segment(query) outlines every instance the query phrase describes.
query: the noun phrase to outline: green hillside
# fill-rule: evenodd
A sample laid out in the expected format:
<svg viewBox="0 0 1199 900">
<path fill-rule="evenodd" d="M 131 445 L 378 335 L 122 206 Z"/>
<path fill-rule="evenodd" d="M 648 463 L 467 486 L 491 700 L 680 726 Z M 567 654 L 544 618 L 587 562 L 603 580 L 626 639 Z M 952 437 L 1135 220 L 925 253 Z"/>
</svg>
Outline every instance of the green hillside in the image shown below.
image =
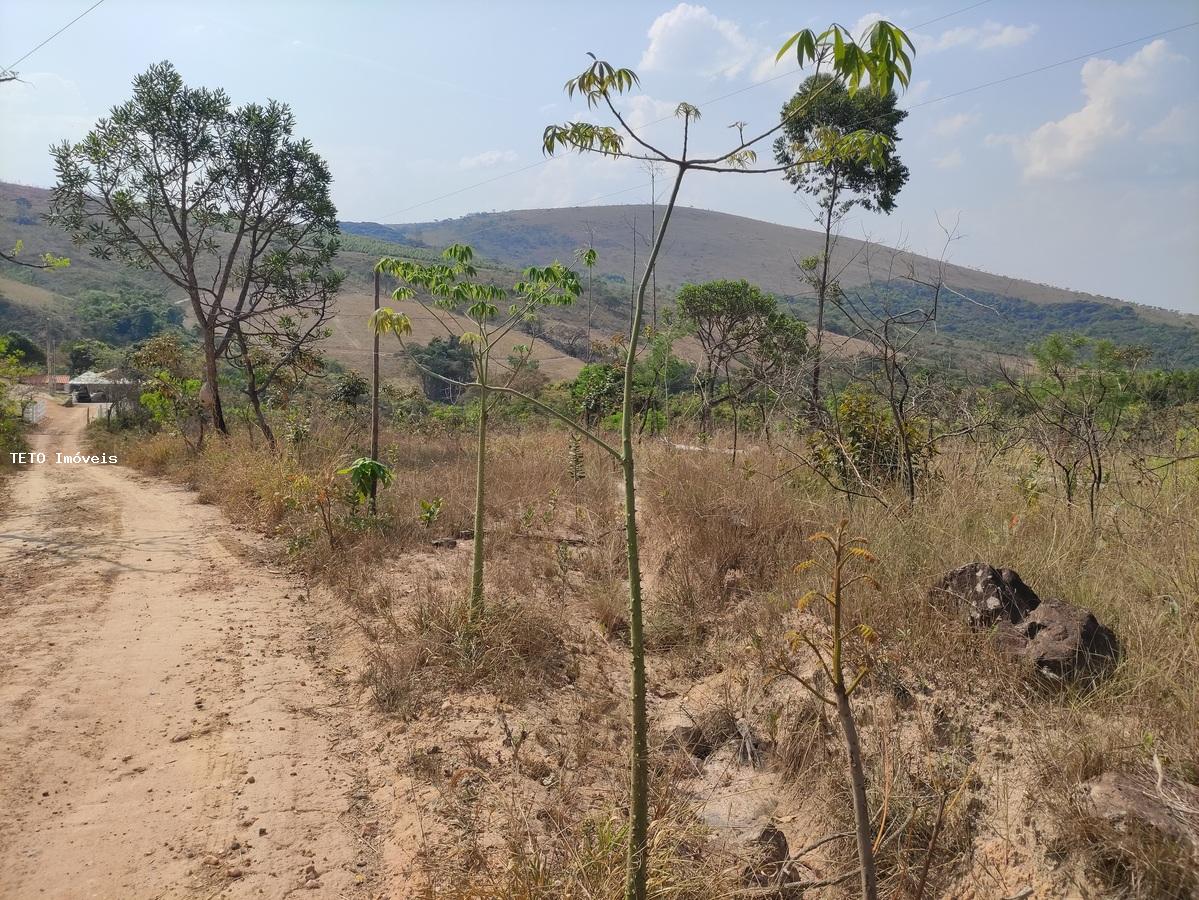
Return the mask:
<svg viewBox="0 0 1199 900">
<path fill-rule="evenodd" d="M 947 286 L 955 292 L 942 294 L 935 345 L 952 345 L 1004 353 L 1022 353 L 1027 345 L 1053 332 L 1071 332 L 1153 347 L 1155 365 L 1168 366 L 1199 366 L 1199 317 L 1164 309 L 996 275 L 952 264 L 945 269 Z M 648 206 L 606 206 L 475 214 L 439 222 L 391 225 L 363 222 L 342 222 L 344 231 L 399 243 L 412 248 L 437 248 L 453 242 L 470 243 L 480 254 L 513 266 L 570 259 L 574 250 L 592 240 L 600 256 L 597 271 L 626 286 L 633 274 L 634 226 L 641 237 L 635 249 L 643 261 L 652 212 Z M 816 232 L 710 211 L 683 207 L 676 209 L 658 269 L 659 292 L 669 298 L 682 283 L 746 278 L 775 294 L 789 299 L 798 314 L 809 318 L 816 304 L 803 292 L 794 261 L 821 252 L 823 237 Z M 845 266 L 841 284 L 867 298 L 914 294 L 915 287 L 899 275 L 912 269 L 919 276 L 930 276 L 936 264 L 931 260 L 842 237 L 836 251 L 838 267 Z M 851 334 L 848 321 L 834 313 L 831 328 Z"/>
<path fill-rule="evenodd" d="M 343 221 L 343 248 L 337 264 L 348 272 L 329 349 L 333 356 L 348 367 L 362 367 L 371 342 L 367 327 L 373 263 L 382 254 L 432 260 L 448 243 L 465 242 L 475 247 L 483 274 L 499 284 L 511 283 L 518 269 L 555 260 L 571 261 L 575 250 L 592 241 L 600 256 L 594 286 L 593 337 L 601 340 L 627 328 L 635 253 L 641 266 L 652 212 L 645 205 L 483 213 L 440 222 L 400 225 Z M 928 352 L 949 353 L 966 360 L 979 352 L 1022 354 L 1027 346 L 1053 332 L 1073 332 L 1152 347 L 1157 367 L 1199 366 L 1199 317 L 948 265 L 935 334 L 929 337 Z M 0 261 L 0 334 L 12 330 L 40 336 L 50 327 L 57 341 L 96 336 L 80 306 L 89 291 L 150 298 L 187 313 L 176 288 L 160 275 L 93 258 L 45 221 L 48 190 L 0 183 L 0 243 L 9 248 L 21 239 L 30 258 L 45 251 L 72 258 L 69 269 L 41 271 Z M 816 301 L 799 284 L 794 260 L 819 251 L 820 237 L 814 232 L 703 210 L 679 208 L 658 271 L 657 307 L 664 310 L 681 284 L 724 278 L 748 278 L 783 299 L 804 319 L 813 319 Z M 846 289 L 872 304 L 888 298 L 922 303 L 921 288 L 902 278 L 881 279 L 884 271 L 930 274 L 934 261 L 842 239 L 838 246 Z M 585 344 L 586 305 L 546 311 L 538 355 L 547 374 L 566 377 L 578 368 Z M 852 326 L 834 309 L 829 316 L 830 329 L 852 338 Z M 402 367 L 390 358 L 384 368 L 397 375 Z"/>
</svg>

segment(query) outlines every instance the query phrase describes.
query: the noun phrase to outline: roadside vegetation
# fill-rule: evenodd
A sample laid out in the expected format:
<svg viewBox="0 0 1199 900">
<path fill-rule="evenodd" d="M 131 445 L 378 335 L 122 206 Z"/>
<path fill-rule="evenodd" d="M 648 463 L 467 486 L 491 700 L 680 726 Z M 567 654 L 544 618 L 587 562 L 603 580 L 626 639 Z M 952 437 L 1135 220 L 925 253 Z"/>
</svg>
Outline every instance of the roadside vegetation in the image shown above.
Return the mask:
<svg viewBox="0 0 1199 900">
<path fill-rule="evenodd" d="M 1199 371 L 1162 368 L 1155 347 L 1032 329 L 1016 354 L 956 366 L 927 348 L 959 309 L 942 259 L 921 268 L 873 248 L 881 286 L 869 295 L 842 285 L 834 257 L 837 220 L 854 204 L 891 210 L 908 174 L 896 154 L 897 96 L 912 76 L 912 42 L 884 21 L 857 37 L 839 26 L 795 33 L 778 53 L 813 71 L 770 129 L 737 135 L 721 153 L 697 158 L 690 148 L 701 110 L 679 102 L 675 145 L 658 147 L 628 125 L 621 108 L 638 75 L 595 57 L 565 88 L 600 120 L 547 125 L 542 148 L 654 163 L 672 180 L 643 269 L 629 286 L 627 331 L 601 339 L 590 326 L 608 294 L 592 276 L 603 255 L 591 245 L 516 272 L 482 266 L 465 243 L 438 250 L 354 237 L 352 248 L 379 261 L 344 273 L 329 171 L 280 102 L 233 107 L 224 92 L 189 88 L 168 62 L 138 77 L 133 97 L 80 143 L 57 146 L 52 219 L 82 244 L 172 282 L 182 301 L 139 290 L 81 293 L 75 315 L 91 339 L 70 347 L 71 369 L 111 366 L 130 387 L 90 429 L 91 443 L 139 470 L 177 480 L 274 541 L 276 553 L 335 601 L 330 626 L 353 632 L 347 669 L 388 726 L 385 749 L 397 759 L 396 791 L 420 825 L 399 851 L 421 897 L 625 898 L 1043 896 L 1190 897 L 1199 883 Z M 654 276 L 683 180 L 719 172 L 733 179 L 769 175 L 817 199 L 824 252 L 795 262 L 815 321 L 745 278 L 685 285 L 659 304 Z M 373 372 L 348 371 L 328 358 L 336 292 L 345 281 L 374 285 Z M 542 316 L 581 303 L 588 331 L 560 344 L 585 363 L 576 378 L 553 381 L 532 350 L 549 339 Z M 36 343 L 18 334 L 0 340 L 0 391 L 7 391 Z M 20 444 L 12 396 L 0 392 L 0 444 Z M 379 345 L 403 361 L 405 381 L 380 378 Z M 436 337 L 413 339 L 417 311 L 437 324 Z"/>
</svg>

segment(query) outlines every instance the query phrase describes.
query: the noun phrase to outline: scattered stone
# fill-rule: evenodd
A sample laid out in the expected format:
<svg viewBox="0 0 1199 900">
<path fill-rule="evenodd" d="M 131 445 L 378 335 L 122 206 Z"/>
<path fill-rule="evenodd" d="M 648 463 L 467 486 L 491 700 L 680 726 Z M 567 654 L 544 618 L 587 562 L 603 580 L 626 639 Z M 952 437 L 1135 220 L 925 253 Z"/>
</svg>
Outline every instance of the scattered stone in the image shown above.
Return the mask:
<svg viewBox="0 0 1199 900">
<path fill-rule="evenodd" d="M 929 597 L 932 602 L 952 601 L 963 608 L 971 625 L 980 630 L 989 630 L 996 649 L 1009 656 L 1028 661 L 1040 673 L 1056 680 L 1073 680 L 1106 675 L 1119 657 L 1119 643 L 1114 633 L 1099 622 L 1090 610 L 1056 598 L 1042 600 L 1012 569 L 998 569 L 985 563 L 975 562 L 954 569 L 939 578 L 930 588 Z"/>
<path fill-rule="evenodd" d="M 743 880 L 747 885 L 762 886 L 776 884 L 781 871 L 789 859 L 789 846 L 786 836 L 771 822 L 767 822 L 761 830 L 748 841 L 754 856 L 753 860 L 743 872 Z"/>
<path fill-rule="evenodd" d="M 1051 598 L 1042 602 L 1017 626 L 1017 630 L 1028 640 L 1021 653 L 1041 671 L 1053 677 L 1069 680 L 1103 674 L 1115 663 L 1119 652 L 1118 642 L 1113 632 L 1099 623 L 1091 610 Z"/>
<path fill-rule="evenodd" d="M 1199 859 L 1199 788 L 1174 778 L 1149 772 L 1138 774 L 1110 771 L 1084 783 L 1081 787 L 1083 806 L 1093 816 L 1104 820 L 1121 832 L 1137 828 L 1150 830 L 1169 840 L 1189 848 Z"/>
<path fill-rule="evenodd" d="M 314 878 L 310 878 L 305 882 L 304 886 L 306 889 L 313 890 L 319 889 L 321 885 L 318 879 Z"/>
<path fill-rule="evenodd" d="M 244 873 L 242 869 L 235 867 L 227 870 L 227 876 L 231 879 L 237 879 L 242 877 Z"/>
<path fill-rule="evenodd" d="M 666 740 L 666 744 L 668 748 L 679 750 L 703 760 L 712 753 L 713 747 L 698 724 L 681 725 L 674 728 Z"/>
<path fill-rule="evenodd" d="M 966 606 L 971 624 L 978 628 L 988 628 L 1002 620 L 1015 624 L 1019 622 L 1040 603 L 1039 598 L 1021 579 L 1017 573 L 1010 569 L 999 570 L 985 563 L 973 562 L 952 570 L 941 577 L 930 590 L 930 599 L 935 601 L 948 598 Z"/>
</svg>

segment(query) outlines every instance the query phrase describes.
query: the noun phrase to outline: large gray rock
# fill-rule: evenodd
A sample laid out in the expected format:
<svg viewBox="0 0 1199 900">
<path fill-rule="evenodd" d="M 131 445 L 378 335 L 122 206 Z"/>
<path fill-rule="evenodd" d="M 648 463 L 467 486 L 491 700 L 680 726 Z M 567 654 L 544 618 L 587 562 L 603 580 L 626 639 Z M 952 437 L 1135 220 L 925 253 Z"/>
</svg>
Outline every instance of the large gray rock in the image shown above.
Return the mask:
<svg viewBox="0 0 1199 900">
<path fill-rule="evenodd" d="M 1027 642 L 1019 653 L 1043 673 L 1058 678 L 1070 680 L 1103 674 L 1115 663 L 1119 652 L 1118 642 L 1113 632 L 1098 622 L 1091 610 L 1051 598 L 1043 601 L 1015 627 Z"/>
<path fill-rule="evenodd" d="M 973 562 L 947 572 L 931 587 L 930 596 L 934 601 L 947 599 L 962 605 L 967 611 L 971 624 L 979 628 L 988 628 L 1003 620 L 1015 625 L 1041 602 L 1036 593 L 1023 582 L 1018 574 L 1010 569 L 998 569 L 983 562 Z"/>
<path fill-rule="evenodd" d="M 981 562 L 973 562 L 947 572 L 932 585 L 929 594 L 931 601 L 958 605 L 974 628 L 990 632 L 995 645 L 1002 653 L 1029 661 L 1042 674 L 1059 680 L 1074 680 L 1105 675 L 1119 656 L 1119 643 L 1114 633 L 1099 622 L 1090 610 L 1055 598 L 1043 600 L 1012 569 L 1000 569 Z"/>
</svg>

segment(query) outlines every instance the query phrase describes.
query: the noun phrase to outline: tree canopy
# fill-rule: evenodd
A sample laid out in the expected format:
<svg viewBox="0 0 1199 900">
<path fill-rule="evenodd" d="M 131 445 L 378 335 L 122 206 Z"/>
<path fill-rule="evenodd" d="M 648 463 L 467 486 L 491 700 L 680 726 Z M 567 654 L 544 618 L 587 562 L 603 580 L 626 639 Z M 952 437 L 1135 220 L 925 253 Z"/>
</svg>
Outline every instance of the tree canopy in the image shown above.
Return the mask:
<svg viewBox="0 0 1199 900">
<path fill-rule="evenodd" d="M 897 156 L 898 127 L 908 113 L 898 108 L 896 94 L 870 91 L 851 92 L 829 73 L 809 76 L 782 109 L 783 132 L 774 143 L 776 161 L 787 167 L 783 175 L 799 190 L 820 198 L 822 203 L 842 204 L 890 213 L 894 208 L 896 197 L 908 179 L 908 169 Z M 819 150 L 836 150 L 834 145 L 846 136 L 861 129 L 887 138 L 876 154 L 857 155 L 829 152 L 819 159 Z M 812 159 L 816 150 L 818 160 L 806 166 L 795 166 L 797 159 Z"/>
<path fill-rule="evenodd" d="M 331 172 L 309 141 L 293 137 L 295 119 L 288 105 L 274 101 L 233 107 L 225 91 L 187 87 L 173 64 L 163 61 L 135 78 L 132 99 L 118 106 L 78 143 L 64 142 L 52 149 L 57 176 L 49 217 L 98 258 L 118 260 L 134 268 L 156 270 L 187 295 L 202 336 L 208 394 L 216 427 L 225 430 L 217 380 L 217 361 L 235 338 L 276 332 L 271 323 L 283 316 L 315 323 L 292 331 L 308 340 L 319 336 L 341 277 L 332 268 L 337 228 L 336 210 L 330 196 Z"/>
</svg>

